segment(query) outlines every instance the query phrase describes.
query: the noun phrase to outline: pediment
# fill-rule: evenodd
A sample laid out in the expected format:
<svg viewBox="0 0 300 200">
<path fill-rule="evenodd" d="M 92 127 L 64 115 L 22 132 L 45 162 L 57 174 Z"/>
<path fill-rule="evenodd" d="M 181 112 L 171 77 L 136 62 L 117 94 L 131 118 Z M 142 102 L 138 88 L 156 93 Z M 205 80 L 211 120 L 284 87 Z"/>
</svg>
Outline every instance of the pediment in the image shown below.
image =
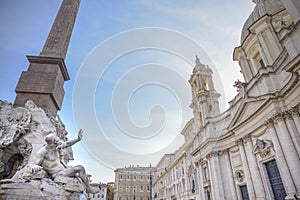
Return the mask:
<svg viewBox="0 0 300 200">
<path fill-rule="evenodd" d="M 264 104 L 266 100 L 267 99 L 259 99 L 261 100 L 253 99 L 247 99 L 239 105 L 239 107 L 235 113 L 234 112 L 234 116 L 230 124 L 229 123 L 229 128 L 230 128 L 246 120 L 251 116 L 257 112 Z"/>
</svg>

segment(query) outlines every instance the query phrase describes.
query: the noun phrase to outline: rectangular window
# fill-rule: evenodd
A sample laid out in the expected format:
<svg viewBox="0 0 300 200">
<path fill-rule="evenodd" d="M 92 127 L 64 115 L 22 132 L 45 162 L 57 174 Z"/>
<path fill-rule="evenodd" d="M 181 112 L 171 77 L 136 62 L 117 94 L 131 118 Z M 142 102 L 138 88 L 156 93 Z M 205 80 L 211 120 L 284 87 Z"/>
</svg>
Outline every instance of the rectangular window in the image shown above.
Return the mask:
<svg viewBox="0 0 300 200">
<path fill-rule="evenodd" d="M 140 176 L 140 180 L 142 181 L 143 180 L 143 176 Z"/>
<path fill-rule="evenodd" d="M 204 179 L 205 181 L 209 180 L 209 172 L 207 167 L 204 167 L 203 170 L 204 175 Z"/>
<path fill-rule="evenodd" d="M 129 192 L 130 190 L 129 185 L 127 185 L 126 188 L 126 192 Z"/>
<path fill-rule="evenodd" d="M 122 197 L 119 197 L 119 200 L 122 200 Z"/>
<path fill-rule="evenodd" d="M 140 186 L 140 191 L 143 191 L 143 185 Z"/>
<path fill-rule="evenodd" d="M 120 176 L 120 180 L 123 180 L 123 176 L 121 174 Z"/>
<path fill-rule="evenodd" d="M 242 196 L 242 200 L 249 200 L 248 191 L 247 192 L 247 187 L 245 184 L 244 186 L 240 186 L 241 196 Z"/>
<path fill-rule="evenodd" d="M 127 177 L 127 181 L 130 180 L 130 176 L 128 175 Z"/>
<path fill-rule="evenodd" d="M 133 178 L 134 178 L 135 181 L 136 179 L 136 175 L 135 174 Z"/>
<path fill-rule="evenodd" d="M 151 186 L 147 185 L 147 191 L 150 191 L 150 187 Z"/>
</svg>

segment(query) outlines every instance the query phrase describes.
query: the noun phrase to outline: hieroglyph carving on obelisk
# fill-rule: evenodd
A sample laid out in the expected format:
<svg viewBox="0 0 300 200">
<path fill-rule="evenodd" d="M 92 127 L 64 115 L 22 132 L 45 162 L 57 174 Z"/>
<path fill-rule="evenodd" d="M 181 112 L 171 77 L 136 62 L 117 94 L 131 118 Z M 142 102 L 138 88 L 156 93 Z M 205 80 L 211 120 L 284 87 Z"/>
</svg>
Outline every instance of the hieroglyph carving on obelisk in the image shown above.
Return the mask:
<svg viewBox="0 0 300 200">
<path fill-rule="evenodd" d="M 64 0 L 59 10 L 54 22 L 47 39 L 45 43 L 42 51 L 40 55 L 43 56 L 47 56 L 65 58 L 67 51 L 68 46 L 73 28 L 79 5 L 80 1 L 81 0 Z"/>
</svg>

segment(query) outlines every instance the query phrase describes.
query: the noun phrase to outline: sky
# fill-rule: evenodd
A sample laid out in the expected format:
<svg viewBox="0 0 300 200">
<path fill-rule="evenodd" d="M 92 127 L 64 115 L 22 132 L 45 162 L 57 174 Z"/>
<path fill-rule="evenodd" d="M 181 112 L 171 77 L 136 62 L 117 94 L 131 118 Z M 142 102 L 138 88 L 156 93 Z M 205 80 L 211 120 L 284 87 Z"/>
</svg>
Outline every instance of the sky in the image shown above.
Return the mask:
<svg viewBox="0 0 300 200">
<path fill-rule="evenodd" d="M 83 141 L 73 147 L 75 159 L 71 164 L 83 164 L 94 182 L 103 182 L 114 181 L 114 168 L 132 165 L 154 166 L 165 153 L 172 153 L 183 144 L 183 137 L 180 133 L 185 124 L 192 118 L 193 114 L 189 106 L 191 102 L 191 91 L 188 81 L 195 63 L 195 55 L 199 56 L 201 62 L 208 65 L 214 72 L 214 83 L 217 91 L 221 94 L 220 105 L 221 111 L 227 110 L 229 101 L 237 94 L 233 84 L 237 79 L 243 80 L 238 63 L 233 61 L 233 51 L 240 43 L 240 35 L 243 24 L 255 6 L 251 0 L 191 0 L 187 1 L 173 0 L 156 1 L 144 0 L 105 1 L 101 0 L 82 0 L 79 9 L 65 62 L 71 79 L 65 83 L 65 94 L 62 109 L 58 114 L 66 125 L 70 139 L 76 138 L 78 129 L 84 129 Z M 8 1 L 0 0 L 0 56 L 1 60 L 0 75 L 0 99 L 13 102 L 16 95 L 14 91 L 22 70 L 26 71 L 29 64 L 25 55 L 39 55 L 60 6 L 61 0 L 12 0 Z"/>
</svg>

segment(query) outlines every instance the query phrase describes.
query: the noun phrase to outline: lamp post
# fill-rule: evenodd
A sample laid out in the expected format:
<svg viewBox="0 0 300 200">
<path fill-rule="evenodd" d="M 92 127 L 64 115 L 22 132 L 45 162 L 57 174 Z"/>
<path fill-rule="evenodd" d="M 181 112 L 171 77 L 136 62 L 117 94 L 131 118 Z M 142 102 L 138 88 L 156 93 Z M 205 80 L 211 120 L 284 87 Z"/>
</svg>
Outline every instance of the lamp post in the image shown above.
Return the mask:
<svg viewBox="0 0 300 200">
<path fill-rule="evenodd" d="M 150 165 L 150 185 L 149 183 L 150 187 L 150 200 L 152 200 L 152 181 L 151 168 L 151 162 Z"/>
</svg>

